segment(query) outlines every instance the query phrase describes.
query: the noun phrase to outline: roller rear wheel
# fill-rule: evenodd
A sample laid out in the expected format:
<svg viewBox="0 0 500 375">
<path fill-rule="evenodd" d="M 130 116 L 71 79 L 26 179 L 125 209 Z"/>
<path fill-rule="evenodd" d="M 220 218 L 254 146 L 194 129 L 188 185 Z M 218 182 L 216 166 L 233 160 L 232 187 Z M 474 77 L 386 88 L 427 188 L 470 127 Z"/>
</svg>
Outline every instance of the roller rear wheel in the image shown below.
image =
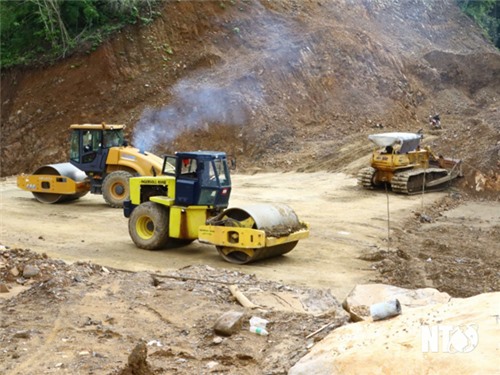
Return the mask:
<svg viewBox="0 0 500 375">
<path fill-rule="evenodd" d="M 152 250 L 157 250 L 166 248 L 169 242 L 169 209 L 166 207 L 153 202 L 145 202 L 135 208 L 130 216 L 129 223 L 129 233 L 136 246 L 143 249 Z"/>
</svg>

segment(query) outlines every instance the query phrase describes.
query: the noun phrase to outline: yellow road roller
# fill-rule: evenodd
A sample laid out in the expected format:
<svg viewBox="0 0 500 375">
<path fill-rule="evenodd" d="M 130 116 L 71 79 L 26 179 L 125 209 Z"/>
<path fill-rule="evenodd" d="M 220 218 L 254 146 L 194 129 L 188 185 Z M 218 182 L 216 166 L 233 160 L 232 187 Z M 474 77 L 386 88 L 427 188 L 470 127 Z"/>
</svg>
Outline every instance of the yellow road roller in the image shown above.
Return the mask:
<svg viewBox="0 0 500 375">
<path fill-rule="evenodd" d="M 179 152 L 172 156 L 165 156 L 161 176 L 130 177 L 130 199 L 124 202 L 124 214 L 129 220 L 128 224 L 130 237 L 137 247 L 149 250 L 159 250 L 184 245 L 196 240 L 214 245 L 223 259 L 231 263 L 244 264 L 285 254 L 292 250 L 300 240 L 309 237 L 309 224 L 300 221 L 293 209 L 285 204 L 257 204 L 234 208 L 227 208 L 231 191 L 231 181 L 227 158 L 225 152 L 199 151 L 197 152 Z"/>
<path fill-rule="evenodd" d="M 17 177 L 17 184 L 19 188 L 32 192 L 35 198 L 42 203 L 58 203 L 77 199 L 90 192 L 96 194 L 102 194 L 105 201 L 112 207 L 123 207 L 123 201 L 128 198 L 128 179 L 134 175 L 156 175 L 161 173 L 163 159 L 151 153 L 143 151 L 128 145 L 124 139 L 124 125 L 103 124 L 75 124 L 70 126 L 71 133 L 70 146 L 70 158 L 69 163 L 63 163 L 46 165 L 39 168 L 31 175 L 22 174 Z"/>
</svg>

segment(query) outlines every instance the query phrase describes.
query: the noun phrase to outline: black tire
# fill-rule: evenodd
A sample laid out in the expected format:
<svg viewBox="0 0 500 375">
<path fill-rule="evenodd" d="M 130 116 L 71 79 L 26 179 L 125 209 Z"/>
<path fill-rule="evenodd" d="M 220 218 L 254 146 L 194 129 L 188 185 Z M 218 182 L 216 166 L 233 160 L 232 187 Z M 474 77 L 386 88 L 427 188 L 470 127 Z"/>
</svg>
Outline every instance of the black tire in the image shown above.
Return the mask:
<svg viewBox="0 0 500 375">
<path fill-rule="evenodd" d="M 169 241 L 169 209 L 162 205 L 150 201 L 141 204 L 135 208 L 130 216 L 128 225 L 129 229 L 129 233 L 136 246 L 143 249 L 152 250 L 157 250 L 167 248 Z"/>
<path fill-rule="evenodd" d="M 109 206 L 116 208 L 122 208 L 124 201 L 129 198 L 129 178 L 132 177 L 132 174 L 126 171 L 116 171 L 111 173 L 106 176 L 103 182 L 102 189 L 102 194 L 104 199 Z"/>
</svg>

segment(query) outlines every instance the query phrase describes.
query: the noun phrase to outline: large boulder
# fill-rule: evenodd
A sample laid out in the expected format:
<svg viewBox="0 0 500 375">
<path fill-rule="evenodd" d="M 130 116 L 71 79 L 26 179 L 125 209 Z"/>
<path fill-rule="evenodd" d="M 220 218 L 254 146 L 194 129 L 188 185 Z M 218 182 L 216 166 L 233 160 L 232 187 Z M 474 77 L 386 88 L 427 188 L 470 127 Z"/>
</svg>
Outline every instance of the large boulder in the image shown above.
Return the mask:
<svg viewBox="0 0 500 375">
<path fill-rule="evenodd" d="M 348 295 L 342 304 L 344 308 L 350 315 L 352 320 L 356 322 L 361 320 L 370 319 L 370 306 L 379 303 L 391 300 L 397 299 L 400 303 L 402 307 L 403 313 L 406 308 L 410 308 L 430 305 L 444 303 L 448 302 L 451 298 L 447 293 L 431 288 L 425 288 L 412 290 L 384 284 L 362 284 L 354 287 Z"/>
<path fill-rule="evenodd" d="M 338 328 L 319 343 L 289 371 L 288 375 L 375 374 L 407 375 L 412 374 L 488 374 L 498 373 L 498 363 L 500 328 L 499 308 L 500 292 L 494 292 L 463 299 L 453 298 L 447 303 L 404 309 L 402 314 L 391 319 L 379 321 L 366 320 Z"/>
</svg>

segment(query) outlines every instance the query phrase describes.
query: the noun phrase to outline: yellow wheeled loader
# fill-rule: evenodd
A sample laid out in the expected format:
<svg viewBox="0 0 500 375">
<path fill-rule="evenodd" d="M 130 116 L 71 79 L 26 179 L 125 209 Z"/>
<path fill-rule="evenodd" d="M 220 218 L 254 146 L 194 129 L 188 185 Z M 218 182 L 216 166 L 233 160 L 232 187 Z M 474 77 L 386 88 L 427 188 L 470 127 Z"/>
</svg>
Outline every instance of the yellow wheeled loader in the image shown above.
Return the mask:
<svg viewBox="0 0 500 375">
<path fill-rule="evenodd" d="M 292 250 L 299 240 L 309 236 L 308 224 L 300 221 L 294 211 L 286 204 L 258 204 L 235 208 L 227 208 L 231 191 L 231 181 L 226 154 L 222 152 L 200 151 L 197 152 L 179 152 L 174 155 L 165 157 L 161 176 L 151 177 L 135 177 L 130 179 L 130 199 L 124 202 L 124 215 L 129 218 L 129 233 L 136 246 L 143 249 L 156 250 L 188 244 L 194 240 L 215 245 L 220 255 L 229 263 L 244 264 L 284 254 Z"/>
<path fill-rule="evenodd" d="M 19 188 L 32 192 L 35 198 L 42 203 L 56 203 L 78 199 L 89 192 L 96 194 L 102 194 L 105 201 L 112 207 L 123 207 L 123 201 L 128 198 L 129 185 L 128 180 L 131 176 L 144 175 L 150 175 L 154 176 L 161 173 L 163 163 L 163 159 L 151 153 L 129 146 L 124 139 L 124 125 L 103 124 L 75 124 L 70 126 L 71 133 L 70 144 L 70 159 L 68 163 L 64 163 L 45 165 L 37 169 L 34 173 L 29 175 L 23 174 L 18 176 L 17 183 Z"/>
<path fill-rule="evenodd" d="M 435 155 L 429 147 L 421 147 L 422 134 L 415 133 L 394 132 L 368 135 L 368 137 L 376 146 L 371 158 L 371 166 L 363 169 L 358 173 L 358 184 L 367 189 L 372 189 L 389 185 L 393 192 L 411 195 L 427 191 L 441 190 L 447 187 L 452 180 L 462 176 L 461 160 L 447 158 Z"/>
</svg>

